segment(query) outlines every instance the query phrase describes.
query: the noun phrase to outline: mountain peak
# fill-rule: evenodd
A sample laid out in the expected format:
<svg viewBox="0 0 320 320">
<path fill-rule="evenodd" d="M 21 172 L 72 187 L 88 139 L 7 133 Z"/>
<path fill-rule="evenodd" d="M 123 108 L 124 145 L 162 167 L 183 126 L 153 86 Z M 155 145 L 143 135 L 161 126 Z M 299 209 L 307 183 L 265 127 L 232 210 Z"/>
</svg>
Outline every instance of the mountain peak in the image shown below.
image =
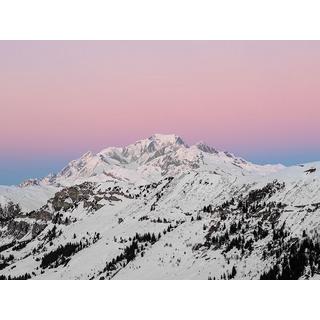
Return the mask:
<svg viewBox="0 0 320 320">
<path fill-rule="evenodd" d="M 84 159 L 88 159 L 94 157 L 94 153 L 90 151 L 87 152 L 80 158 Z"/>
<path fill-rule="evenodd" d="M 96 154 L 89 152 L 86 153 L 79 158 L 68 163 L 58 174 L 39 180 L 30 180 L 20 185 L 25 186 L 42 184 L 47 185 L 69 185 L 73 183 L 86 180 L 105 181 L 106 175 L 120 177 L 128 181 L 155 181 L 165 175 L 173 175 L 190 170 L 211 167 L 214 171 L 218 167 L 227 170 L 233 171 L 237 166 L 240 170 L 245 169 L 246 173 L 271 171 L 269 167 L 261 167 L 250 163 L 227 152 L 221 152 L 203 142 L 200 142 L 190 147 L 186 144 L 180 136 L 173 134 L 160 134 L 158 133 L 151 136 L 124 147 L 109 147 Z M 275 167 L 275 171 L 279 170 Z"/>
<path fill-rule="evenodd" d="M 161 134 L 157 133 L 159 134 L 154 134 L 148 139 L 150 140 L 158 143 L 159 144 L 175 144 L 182 145 L 187 147 L 187 145 L 180 136 L 178 136 L 174 134 Z"/>
<path fill-rule="evenodd" d="M 205 142 L 201 141 L 197 143 L 196 146 L 198 149 L 204 152 L 212 154 L 216 154 L 219 152 L 216 149 L 206 144 Z"/>
</svg>

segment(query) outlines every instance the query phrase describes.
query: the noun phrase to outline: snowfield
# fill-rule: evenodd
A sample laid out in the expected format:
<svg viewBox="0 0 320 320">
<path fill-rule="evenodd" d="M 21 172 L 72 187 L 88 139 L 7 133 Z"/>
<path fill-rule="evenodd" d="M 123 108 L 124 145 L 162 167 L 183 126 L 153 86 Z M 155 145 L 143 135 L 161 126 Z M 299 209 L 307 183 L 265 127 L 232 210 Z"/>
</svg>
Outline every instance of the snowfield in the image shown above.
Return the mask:
<svg viewBox="0 0 320 320">
<path fill-rule="evenodd" d="M 202 143 L 190 147 L 178 136 L 157 134 L 123 148 L 107 148 L 96 154 L 88 152 L 79 159 L 72 161 L 58 173 L 39 180 L 29 180 L 16 187 L 0 187 L 0 279 L 237 279 L 318 279 L 320 274 L 319 218 L 320 210 L 320 162 L 287 167 L 280 165 L 256 165 L 227 152 L 219 151 Z"/>
</svg>

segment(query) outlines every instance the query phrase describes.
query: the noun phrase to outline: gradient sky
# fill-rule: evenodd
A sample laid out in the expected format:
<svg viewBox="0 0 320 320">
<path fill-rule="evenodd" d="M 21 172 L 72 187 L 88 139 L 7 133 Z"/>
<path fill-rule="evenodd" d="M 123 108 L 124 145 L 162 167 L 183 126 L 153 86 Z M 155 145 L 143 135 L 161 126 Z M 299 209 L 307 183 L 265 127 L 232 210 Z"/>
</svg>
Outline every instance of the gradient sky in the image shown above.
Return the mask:
<svg viewBox="0 0 320 320">
<path fill-rule="evenodd" d="M 1 113 L 0 136 L 0 184 L 13 184 L 30 177 L 40 177 L 60 169 L 69 161 L 89 150 L 96 152 L 108 146 L 125 145 L 155 133 L 176 133 L 190 144 L 202 140 L 221 150 L 228 150 L 253 162 L 294 164 L 320 159 L 320 41 L 128 41 L 0 41 L 0 107 Z"/>
</svg>

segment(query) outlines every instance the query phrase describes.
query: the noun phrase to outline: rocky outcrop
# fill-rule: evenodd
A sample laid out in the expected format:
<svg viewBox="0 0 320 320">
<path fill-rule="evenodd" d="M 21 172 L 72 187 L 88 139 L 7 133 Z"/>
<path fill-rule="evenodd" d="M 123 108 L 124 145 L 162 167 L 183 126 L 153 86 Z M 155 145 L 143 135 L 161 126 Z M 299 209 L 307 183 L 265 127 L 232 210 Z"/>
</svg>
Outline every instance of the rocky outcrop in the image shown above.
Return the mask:
<svg viewBox="0 0 320 320">
<path fill-rule="evenodd" d="M 52 215 L 50 212 L 41 209 L 37 211 L 33 211 L 28 214 L 28 217 L 37 220 L 41 220 L 47 222 L 51 220 L 52 220 Z"/>
<path fill-rule="evenodd" d="M 2 223 L 10 220 L 16 217 L 21 213 L 21 209 L 19 205 L 12 202 L 9 202 L 6 206 L 2 207 L 0 204 L 0 223 Z"/>
<path fill-rule="evenodd" d="M 18 240 L 22 238 L 28 233 L 30 229 L 30 225 L 25 221 L 19 221 L 13 220 L 8 223 L 7 231 L 8 235 L 12 236 L 13 237 Z"/>
<path fill-rule="evenodd" d="M 56 193 L 54 197 L 51 201 L 53 209 L 58 212 L 59 210 L 67 211 L 77 206 L 77 204 L 81 201 L 88 201 L 91 195 L 92 197 L 93 193 L 93 185 L 87 182 L 80 185 L 74 186 L 67 188 L 65 188 L 59 192 Z"/>
<path fill-rule="evenodd" d="M 41 224 L 35 223 L 32 228 L 32 238 L 34 238 L 38 235 L 45 229 L 47 225 L 45 224 Z"/>
</svg>

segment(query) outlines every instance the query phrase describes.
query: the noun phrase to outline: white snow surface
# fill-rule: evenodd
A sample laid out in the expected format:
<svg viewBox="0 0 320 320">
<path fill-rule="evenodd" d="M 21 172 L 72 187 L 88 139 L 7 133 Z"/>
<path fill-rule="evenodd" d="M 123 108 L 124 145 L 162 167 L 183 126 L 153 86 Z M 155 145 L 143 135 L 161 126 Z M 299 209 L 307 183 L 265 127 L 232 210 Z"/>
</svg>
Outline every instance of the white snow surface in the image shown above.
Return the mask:
<svg viewBox="0 0 320 320">
<path fill-rule="evenodd" d="M 36 181 L 32 180 L 16 187 L 0 186 L 0 203 L 3 207 L 10 201 L 20 205 L 23 213 L 15 218 L 16 224 L 25 222 L 30 225 L 25 231 L 16 225 L 1 224 L 0 237 L 2 245 L 14 241 L 27 243 L 21 250 L 15 250 L 11 247 L 0 252 L 5 257 L 13 255 L 13 261 L 0 271 L 0 275 L 15 277 L 28 273 L 35 279 L 196 279 L 221 278 L 223 274 L 231 274 L 234 265 L 237 269 L 236 279 L 258 279 L 274 262 L 273 258 L 262 259 L 263 248 L 271 238 L 270 232 L 264 239 L 256 240 L 252 253 L 241 256 L 235 248 L 227 253 L 220 248 L 213 249 L 203 246 L 209 229 L 224 223 L 229 227 L 237 219 L 235 214 L 230 213 L 225 220 L 221 221 L 221 211 L 204 212 L 203 207 L 210 205 L 215 208 L 232 199 L 242 199 L 252 191 L 261 189 L 276 182 L 280 185 L 262 201 L 266 203 L 286 204 L 276 223 L 281 226 L 284 222 L 291 234 L 300 237 L 304 230 L 313 235 L 317 233 L 320 226 L 320 175 L 320 162 L 287 167 L 280 165 L 257 165 L 226 152 L 218 151 L 202 142 L 190 147 L 179 136 L 156 134 L 150 137 L 123 148 L 117 147 L 107 148 L 96 154 L 88 152 L 79 159 L 72 161 L 58 173 Z M 106 265 L 126 250 L 137 233 L 141 235 L 148 233 L 162 236 L 153 243 L 139 242 L 144 247 L 139 249 L 133 260 L 120 259 L 113 270 L 106 270 Z M 40 263 L 46 255 L 61 246 L 80 241 L 87 243 L 85 247 L 69 256 L 56 261 L 46 268 Z M 250 239 L 251 231 L 258 226 L 258 217 L 247 215 L 250 226 L 243 234 L 246 239 Z M 53 217 L 58 214 L 61 219 L 58 223 L 53 219 L 38 218 L 44 211 Z M 44 225 L 40 233 L 33 232 L 36 224 Z M 47 235 L 55 226 L 57 235 L 51 238 Z M 34 209 L 40 214 L 35 218 L 28 214 Z M 170 225 L 173 229 L 166 232 Z"/>
<path fill-rule="evenodd" d="M 238 172 L 240 168 L 243 176 L 253 174 L 262 175 L 277 172 L 285 167 L 281 165 L 256 165 L 237 157 L 230 153 L 218 151 L 202 142 L 190 147 L 179 136 L 173 135 L 156 134 L 148 138 L 125 147 L 109 147 L 96 154 L 88 152 L 79 159 L 72 161 L 62 170 L 56 175 L 51 175 L 39 181 L 41 185 L 53 184 L 65 186 L 76 184 L 87 180 L 99 182 L 108 179 L 123 181 L 133 184 L 151 182 L 157 180 L 166 175 L 175 175 L 192 169 L 207 170 L 223 170 L 232 173 Z"/>
</svg>

